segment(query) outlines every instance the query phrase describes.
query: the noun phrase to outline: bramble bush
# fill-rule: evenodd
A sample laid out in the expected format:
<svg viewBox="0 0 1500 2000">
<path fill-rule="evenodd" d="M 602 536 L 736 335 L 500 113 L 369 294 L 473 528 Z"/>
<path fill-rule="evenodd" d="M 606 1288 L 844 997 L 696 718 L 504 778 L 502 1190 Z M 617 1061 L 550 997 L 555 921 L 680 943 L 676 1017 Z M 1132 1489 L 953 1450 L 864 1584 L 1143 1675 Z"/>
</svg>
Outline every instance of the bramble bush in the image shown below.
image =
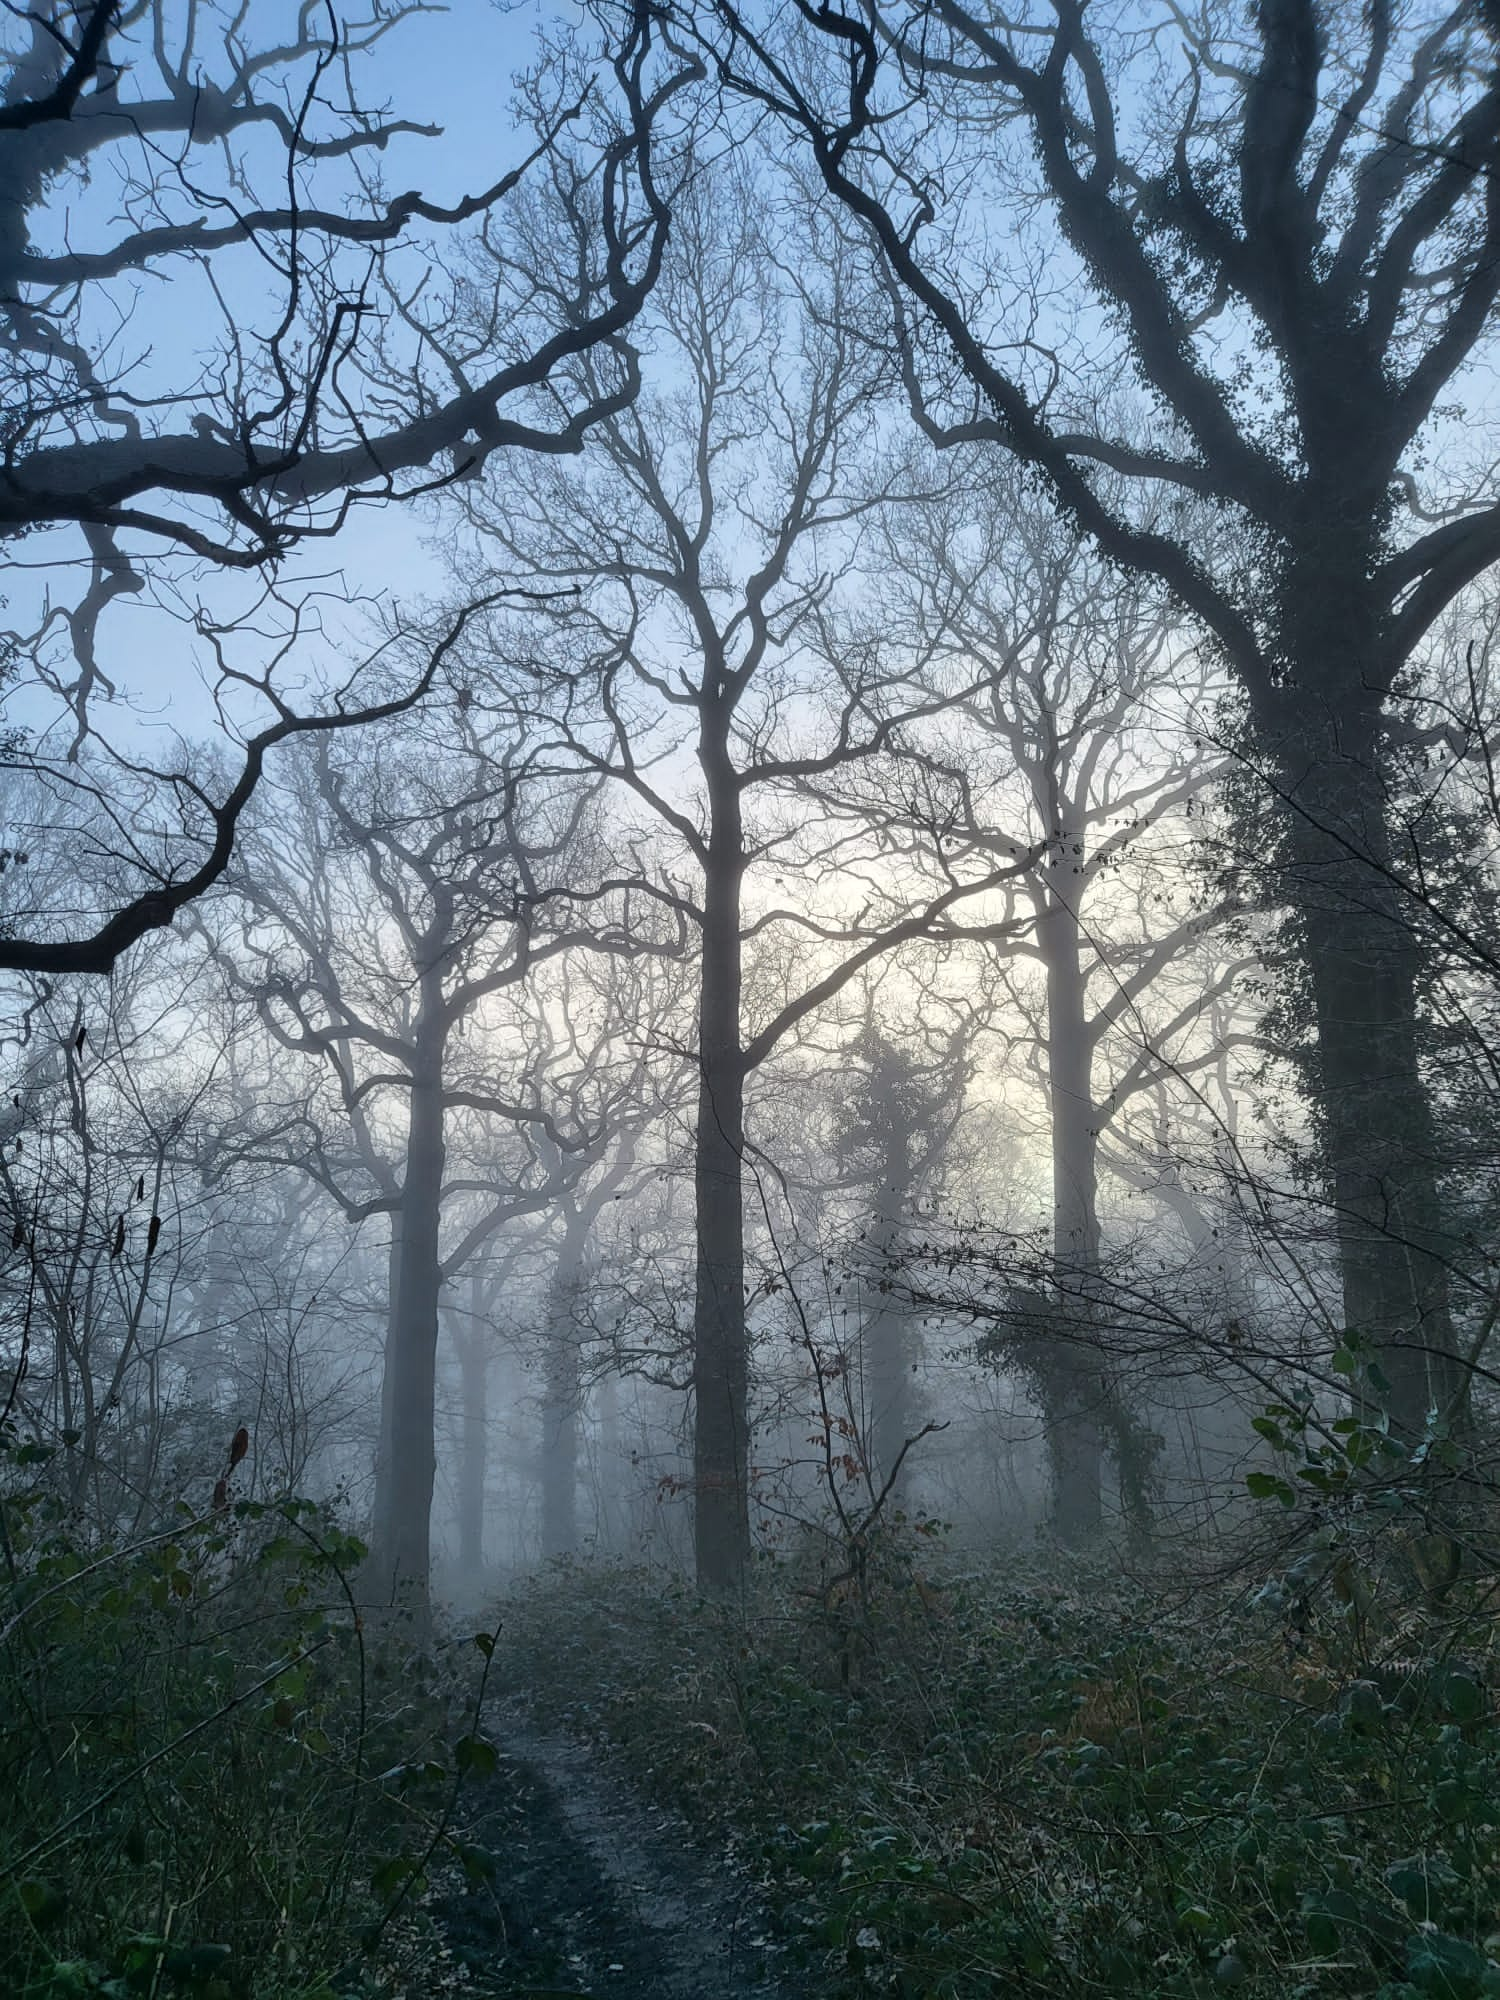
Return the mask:
<svg viewBox="0 0 1500 2000">
<path fill-rule="evenodd" d="M 1265 1527 L 1218 1575 L 1128 1580 L 1116 1564 L 1050 1554 L 981 1561 L 908 1549 L 873 1562 L 852 1675 L 848 1603 L 829 1606 L 793 1566 L 768 1561 L 743 1605 L 710 1604 L 655 1574 L 574 1567 L 532 1586 L 507 1609 L 507 1672 L 533 1675 L 532 1699 L 547 1719 L 612 1741 L 643 1783 L 760 1867 L 819 1991 L 925 2000 L 979 2000 L 1000 1991 L 1063 1997 L 1093 1992 L 1178 2000 L 1235 1990 L 1256 2000 L 1480 2000 L 1500 1992 L 1500 1732 L 1495 1713 L 1494 1571 L 1472 1555 L 1439 1592 L 1420 1586 L 1397 1547 L 1428 1536 L 1428 1500 L 1410 1499 L 1411 1532 L 1372 1488 L 1344 1479 L 1330 1456 L 1367 1463 L 1370 1441 L 1345 1428 L 1307 1460 L 1328 1477 L 1266 1490 Z M 1282 1443 L 1301 1461 L 1307 1438 L 1283 1415 Z M 1419 1490 L 1411 1452 L 1386 1488 Z"/>
<path fill-rule="evenodd" d="M 0 1435 L 0 1793 L 8 1803 L 0 1840 L 0 1992 L 25 2000 L 96 1994 L 108 2000 L 315 2000 L 392 1991 L 429 1862 L 455 1854 L 470 1868 L 490 1865 L 462 1848 L 449 1826 L 457 1787 L 466 1774 L 492 1766 L 494 1751 L 472 1732 L 454 1741 L 438 1688 L 387 1642 L 368 1644 L 353 1585 L 365 1549 L 328 1511 L 300 1498 L 234 1499 L 227 1473 L 204 1510 L 178 1501 L 150 1531 L 117 1541 L 95 1534 L 70 1508 L 46 1450 Z"/>
</svg>

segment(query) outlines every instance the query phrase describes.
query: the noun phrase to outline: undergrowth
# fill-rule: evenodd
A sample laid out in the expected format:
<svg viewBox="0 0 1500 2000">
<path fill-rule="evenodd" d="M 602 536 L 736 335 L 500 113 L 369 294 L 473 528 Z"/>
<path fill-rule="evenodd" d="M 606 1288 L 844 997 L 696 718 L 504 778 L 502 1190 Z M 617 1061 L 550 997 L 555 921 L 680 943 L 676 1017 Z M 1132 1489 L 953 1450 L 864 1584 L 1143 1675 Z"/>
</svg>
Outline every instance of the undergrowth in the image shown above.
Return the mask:
<svg viewBox="0 0 1500 2000">
<path fill-rule="evenodd" d="M 1331 1585 L 1326 1535 L 1254 1595 L 1238 1580 L 1177 1592 L 1061 1555 L 980 1563 L 896 1551 L 870 1567 L 861 1604 L 838 1600 L 787 1564 L 766 1564 L 743 1606 L 712 1605 L 655 1572 L 568 1566 L 537 1582 L 508 1607 L 504 1664 L 549 1721 L 612 1741 L 643 1784 L 761 1865 L 818 1991 L 963 2000 L 996 1994 L 1201 1996 L 1233 1989 L 1254 2000 L 1376 1995 L 1381 2000 L 1474 2000 L 1500 1992 L 1500 1732 L 1492 1705 L 1489 1600 L 1481 1586 L 1446 1597 L 1440 1613 L 1382 1614 L 1369 1588 L 1355 1602 Z"/>
<path fill-rule="evenodd" d="M 466 1775 L 493 1768 L 494 1752 L 474 1733 L 455 1734 L 451 1702 L 428 1663 L 366 1633 L 353 1586 L 365 1549 L 322 1509 L 299 1499 L 234 1500 L 226 1477 L 203 1510 L 179 1501 L 150 1527 L 112 1536 L 81 1519 L 50 1453 L 0 1437 L 0 1879 L 0 1991 L 10 2000 L 96 1995 L 105 2000 L 329 2000 L 336 1995 L 406 1993 L 408 1965 L 431 1955 L 418 1904 L 433 1862 L 487 1873 L 495 1860 L 465 1848 L 452 1830 L 457 1789 Z"/>
</svg>

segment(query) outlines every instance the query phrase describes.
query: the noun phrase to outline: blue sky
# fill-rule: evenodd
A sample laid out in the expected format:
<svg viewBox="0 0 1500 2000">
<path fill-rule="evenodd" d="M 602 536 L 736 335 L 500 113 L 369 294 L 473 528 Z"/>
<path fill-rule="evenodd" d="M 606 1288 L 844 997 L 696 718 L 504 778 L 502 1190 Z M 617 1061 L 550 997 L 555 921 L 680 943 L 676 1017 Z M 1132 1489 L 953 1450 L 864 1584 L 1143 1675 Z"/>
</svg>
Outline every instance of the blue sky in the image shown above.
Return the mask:
<svg viewBox="0 0 1500 2000">
<path fill-rule="evenodd" d="M 394 195 L 414 186 L 445 205 L 490 185 L 523 156 L 530 139 L 511 119 L 512 75 L 533 60 L 539 11 L 531 6 L 504 9 L 481 0 L 459 0 L 457 5 L 423 12 L 400 25 L 355 71 L 362 103 L 388 105 L 391 117 L 442 125 L 440 138 L 396 137 L 377 159 L 386 190 Z M 214 726 L 203 676 L 210 656 L 185 624 L 135 597 L 112 605 L 100 625 L 99 664 L 121 690 L 121 702 L 98 708 L 98 722 L 110 737 L 150 756 L 152 739 L 177 730 L 196 735 Z M 433 528 L 426 510 L 366 506 L 336 541 L 314 543 L 290 564 L 286 576 L 343 574 L 352 590 L 415 599 L 443 590 L 443 566 L 423 545 Z M 122 311 L 121 349 L 139 369 L 135 380 L 156 389 L 174 386 L 221 334 L 190 265 L 165 266 L 169 284 L 153 279 L 114 288 L 109 310 Z M 11 545 L 0 581 L 0 623 L 24 632 L 38 620 L 45 602 L 74 602 L 83 580 L 80 539 L 66 529 Z M 106 147 L 89 186 L 71 178 L 55 184 L 50 201 L 32 217 L 41 246 L 106 245 L 119 235 L 119 194 Z M 248 333 L 273 325 L 279 303 L 267 291 L 264 266 L 249 252 L 215 260 L 232 310 Z M 251 142 L 256 197 L 275 202 L 281 190 L 279 149 Z M 253 48 L 275 41 L 286 28 L 287 7 L 258 0 L 249 17 Z M 51 709 L 36 688 L 12 690 L 9 717 L 38 729 Z M 244 581 L 209 576 L 200 591 L 214 613 L 245 601 Z M 209 34 L 207 8 L 199 37 L 206 75 L 222 74 L 224 63 Z M 338 171 L 321 165 L 309 183 L 319 199 L 338 200 Z M 192 166 L 205 185 L 223 185 L 210 149 L 199 149 Z M 161 545 L 142 540 L 129 552 L 146 566 L 159 559 Z M 168 6 L 168 22 L 179 26 L 186 13 Z"/>
</svg>

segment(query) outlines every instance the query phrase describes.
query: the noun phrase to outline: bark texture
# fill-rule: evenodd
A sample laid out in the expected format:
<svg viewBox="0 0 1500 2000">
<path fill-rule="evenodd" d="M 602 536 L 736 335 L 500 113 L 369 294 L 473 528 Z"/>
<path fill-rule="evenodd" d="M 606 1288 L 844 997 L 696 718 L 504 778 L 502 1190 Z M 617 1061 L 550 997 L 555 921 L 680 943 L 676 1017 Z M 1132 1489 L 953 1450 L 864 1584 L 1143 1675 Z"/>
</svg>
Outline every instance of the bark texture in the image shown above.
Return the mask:
<svg viewBox="0 0 1500 2000">
<path fill-rule="evenodd" d="M 545 1558 L 567 1555 L 578 1547 L 578 1465 L 581 1404 L 581 1355 L 578 1310 L 591 1216 L 576 1209 L 570 1217 L 559 1249 L 547 1305 L 540 1466 L 542 1552 Z"/>
<path fill-rule="evenodd" d="M 698 1582 L 708 1590 L 736 1589 L 743 1581 L 750 1554 L 748 1495 L 748 1369 L 744 1271 L 743 1167 L 745 1070 L 740 1027 L 741 973 L 740 893 L 744 862 L 738 788 L 721 730 L 714 738 L 706 724 L 702 757 L 712 808 L 712 832 L 704 879 L 703 959 L 699 1014 L 700 1068 L 695 1159 L 697 1251 L 692 1370 L 697 1415 L 694 1437 L 694 1544 Z"/>
<path fill-rule="evenodd" d="M 1297 637 L 1298 653 L 1334 681 L 1326 695 L 1301 689 L 1264 704 L 1287 802 L 1287 866 L 1281 892 L 1297 915 L 1316 1035 L 1313 1088 L 1334 1215 L 1346 1328 L 1373 1351 L 1389 1388 L 1381 1394 L 1394 1426 L 1405 1436 L 1420 1436 L 1431 1411 L 1461 1421 L 1464 1386 L 1451 1312 L 1448 1265 L 1459 1249 L 1444 1224 L 1441 1185 L 1442 1150 L 1421 1062 L 1420 994 L 1425 945 L 1396 881 L 1388 790 L 1382 770 L 1382 699 L 1373 689 L 1361 703 L 1350 698 L 1355 671 L 1348 656 L 1352 596 L 1324 579 L 1298 593 L 1331 600 Z M 1347 615 L 1336 622 L 1331 607 L 1341 602 Z M 1372 634 L 1368 657 L 1381 659 Z"/>
<path fill-rule="evenodd" d="M 1050 1516 L 1058 1537 L 1072 1547 L 1099 1537 L 1103 1526 L 1101 1409 L 1108 1399 L 1103 1356 L 1091 1345 L 1091 1322 L 1096 1316 L 1101 1244 L 1097 1203 L 1097 1125 L 1093 1094 L 1093 1045 L 1087 1024 L 1077 915 L 1055 896 L 1037 931 L 1047 979 L 1048 1079 L 1053 1189 L 1053 1255 L 1058 1298 L 1059 1335 L 1036 1375 L 1044 1401 L 1052 1487 Z"/>
<path fill-rule="evenodd" d="M 427 1615 L 430 1574 L 430 1517 L 435 1478 L 435 1386 L 441 1268 L 440 1247 L 441 1190 L 445 1159 L 441 1034 L 419 1030 L 410 1076 L 410 1117 L 400 1215 L 400 1251 L 387 1355 L 390 1419 L 389 1501 L 383 1521 L 384 1539 L 375 1543 L 375 1579 L 381 1600 L 411 1608 L 420 1619 Z M 440 991 L 423 1010 L 430 1019 L 439 1015 Z"/>
<path fill-rule="evenodd" d="M 458 1493 L 459 1564 L 467 1577 L 477 1576 L 483 1568 L 488 1454 L 489 1327 L 484 1308 L 484 1286 L 477 1269 L 470 1278 L 468 1321 L 454 1332 L 459 1363 L 462 1404 Z"/>
</svg>

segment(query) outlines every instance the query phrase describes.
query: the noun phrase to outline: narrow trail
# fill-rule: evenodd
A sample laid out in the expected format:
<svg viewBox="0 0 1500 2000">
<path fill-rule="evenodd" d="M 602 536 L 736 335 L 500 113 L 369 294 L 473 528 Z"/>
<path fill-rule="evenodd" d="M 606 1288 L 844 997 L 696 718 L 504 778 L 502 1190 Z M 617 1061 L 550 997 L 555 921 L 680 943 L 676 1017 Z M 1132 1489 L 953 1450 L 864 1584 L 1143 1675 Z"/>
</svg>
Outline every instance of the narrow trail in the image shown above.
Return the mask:
<svg viewBox="0 0 1500 2000">
<path fill-rule="evenodd" d="M 462 1835 L 495 1856 L 494 1882 L 446 1884 L 432 1905 L 455 1965 L 466 1969 L 468 1992 L 507 2000 L 729 2000 L 807 2000 L 811 1989 L 799 1979 L 788 1985 L 752 1884 L 729 1863 L 698 1851 L 684 1822 L 647 1806 L 582 1744 L 537 1732 L 521 1715 L 508 1711 L 491 1725 L 501 1759 L 497 1773 L 471 1794 Z"/>
</svg>

